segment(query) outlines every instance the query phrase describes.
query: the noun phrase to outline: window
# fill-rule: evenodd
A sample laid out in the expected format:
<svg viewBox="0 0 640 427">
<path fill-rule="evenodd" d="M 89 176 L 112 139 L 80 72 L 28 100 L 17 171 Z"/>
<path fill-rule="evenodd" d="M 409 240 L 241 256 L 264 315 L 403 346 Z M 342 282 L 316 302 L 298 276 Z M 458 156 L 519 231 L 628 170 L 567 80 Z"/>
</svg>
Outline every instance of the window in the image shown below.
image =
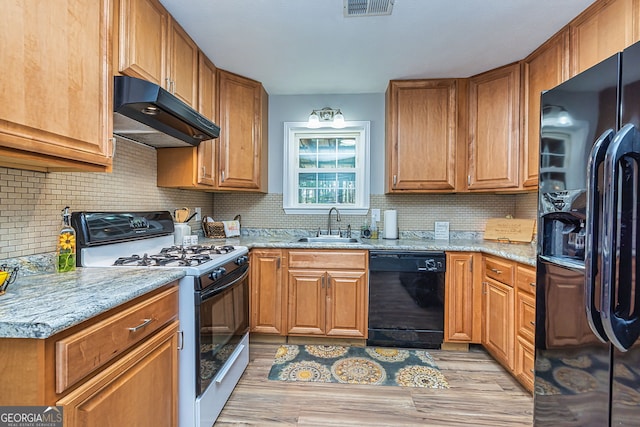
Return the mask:
<svg viewBox="0 0 640 427">
<path fill-rule="evenodd" d="M 305 213 L 312 214 L 325 213 L 333 206 L 337 207 L 341 212 L 353 214 L 366 214 L 369 206 L 369 122 L 346 122 L 345 127 L 340 129 L 328 128 L 310 129 L 305 122 L 285 122 L 285 134 L 283 192 L 283 206 L 286 213 Z"/>
</svg>

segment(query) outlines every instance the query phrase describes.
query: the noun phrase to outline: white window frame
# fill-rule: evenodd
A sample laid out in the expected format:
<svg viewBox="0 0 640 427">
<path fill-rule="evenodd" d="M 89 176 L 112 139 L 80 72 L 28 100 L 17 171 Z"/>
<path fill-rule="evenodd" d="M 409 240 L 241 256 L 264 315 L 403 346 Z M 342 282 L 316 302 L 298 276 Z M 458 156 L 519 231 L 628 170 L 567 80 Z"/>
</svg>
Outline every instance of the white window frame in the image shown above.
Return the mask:
<svg viewBox="0 0 640 427">
<path fill-rule="evenodd" d="M 328 124 L 321 124 L 320 128 L 309 128 L 306 122 L 284 122 L 284 129 L 283 195 L 283 208 L 286 214 L 326 214 L 330 208 L 335 206 L 342 213 L 356 215 L 366 215 L 369 209 L 370 191 L 370 121 L 346 121 L 344 128 L 339 129 L 333 128 Z M 311 206 L 299 204 L 297 192 L 298 152 L 297 140 L 302 137 L 324 137 L 338 135 L 346 133 L 357 133 L 359 137 L 359 142 L 356 146 L 356 166 L 354 170 L 356 174 L 356 200 L 354 204 L 315 204 Z"/>
</svg>

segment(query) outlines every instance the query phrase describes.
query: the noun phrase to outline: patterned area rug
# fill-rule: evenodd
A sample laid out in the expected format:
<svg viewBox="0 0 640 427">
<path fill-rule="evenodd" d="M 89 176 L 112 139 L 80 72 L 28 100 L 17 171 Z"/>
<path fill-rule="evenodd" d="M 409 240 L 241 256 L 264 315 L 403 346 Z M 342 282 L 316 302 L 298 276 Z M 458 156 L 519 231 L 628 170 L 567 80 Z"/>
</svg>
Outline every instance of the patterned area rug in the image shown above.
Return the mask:
<svg viewBox="0 0 640 427">
<path fill-rule="evenodd" d="M 373 347 L 352 347 L 321 345 L 283 345 L 278 348 L 275 359 L 268 377 L 271 380 L 306 382 L 324 382 L 378 385 L 395 385 L 411 387 L 440 388 L 449 388 L 448 382 L 436 365 L 431 355 L 426 350 L 414 350 Z"/>
</svg>

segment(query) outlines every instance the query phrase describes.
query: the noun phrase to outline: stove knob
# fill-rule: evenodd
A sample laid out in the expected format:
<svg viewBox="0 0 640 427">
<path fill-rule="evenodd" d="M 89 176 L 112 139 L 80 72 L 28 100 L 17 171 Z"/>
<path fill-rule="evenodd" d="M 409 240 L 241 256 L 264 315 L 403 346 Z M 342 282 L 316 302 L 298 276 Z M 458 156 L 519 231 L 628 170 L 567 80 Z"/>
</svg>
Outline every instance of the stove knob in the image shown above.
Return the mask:
<svg viewBox="0 0 640 427">
<path fill-rule="evenodd" d="M 235 265 L 236 263 L 239 267 L 240 266 L 244 264 L 248 261 L 248 257 L 246 256 L 240 256 L 235 261 Z"/>
<path fill-rule="evenodd" d="M 225 269 L 222 267 L 218 268 L 217 268 L 212 272 L 211 272 L 209 276 L 211 280 L 216 280 L 220 278 L 226 273 L 226 269 Z"/>
</svg>

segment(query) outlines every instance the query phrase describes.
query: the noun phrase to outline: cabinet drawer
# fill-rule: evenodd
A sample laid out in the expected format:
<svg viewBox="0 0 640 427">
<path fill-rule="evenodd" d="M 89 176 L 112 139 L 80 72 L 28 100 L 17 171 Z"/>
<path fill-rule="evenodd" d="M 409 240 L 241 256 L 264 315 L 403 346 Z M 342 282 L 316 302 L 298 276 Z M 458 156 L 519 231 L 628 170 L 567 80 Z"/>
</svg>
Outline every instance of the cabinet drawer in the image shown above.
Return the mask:
<svg viewBox="0 0 640 427">
<path fill-rule="evenodd" d="M 519 290 L 526 292 L 532 295 L 535 295 L 536 283 L 536 273 L 535 268 L 521 265 L 518 265 L 516 272 L 516 284 Z"/>
<path fill-rule="evenodd" d="M 368 269 L 368 260 L 367 251 L 353 250 L 330 250 L 326 251 L 314 250 L 289 250 L 289 268 L 308 268 L 331 269 L 346 269 L 363 270 Z"/>
<path fill-rule="evenodd" d="M 534 348 L 525 340 L 523 340 L 519 337 L 516 343 L 516 350 L 515 377 L 521 382 L 525 388 L 531 392 L 533 392 L 534 386 L 534 365 L 535 357 Z"/>
<path fill-rule="evenodd" d="M 136 305 L 115 314 L 74 334 L 60 340 L 55 343 L 56 363 L 56 393 L 62 392 L 90 373 L 98 369 L 150 335 L 172 320 L 177 318 L 178 308 L 178 287 L 173 287 Z"/>
<path fill-rule="evenodd" d="M 497 259 L 495 258 L 485 257 L 485 275 L 498 281 L 513 287 L 514 283 L 514 265 L 511 261 Z"/>
<path fill-rule="evenodd" d="M 516 297 L 516 304 L 517 322 L 516 326 L 517 334 L 529 341 L 530 344 L 533 345 L 535 334 L 535 301 L 533 297 L 527 293 L 517 292 Z"/>
</svg>

